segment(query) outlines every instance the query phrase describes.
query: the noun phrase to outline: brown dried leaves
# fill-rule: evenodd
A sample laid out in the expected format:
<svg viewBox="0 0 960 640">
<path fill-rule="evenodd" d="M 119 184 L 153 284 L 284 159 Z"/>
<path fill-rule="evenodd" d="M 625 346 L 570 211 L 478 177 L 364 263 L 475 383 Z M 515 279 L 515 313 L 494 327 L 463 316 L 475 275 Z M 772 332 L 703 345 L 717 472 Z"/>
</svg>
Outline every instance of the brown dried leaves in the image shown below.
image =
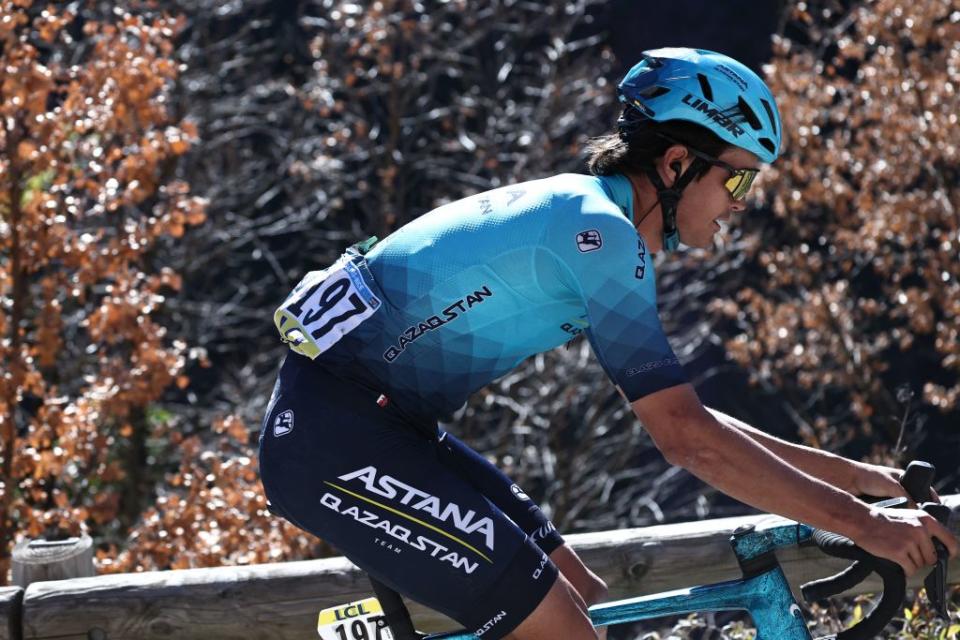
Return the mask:
<svg viewBox="0 0 960 640">
<path fill-rule="evenodd" d="M 883 375 L 894 361 L 915 358 L 939 361 L 939 369 L 923 371 L 927 380 L 908 380 L 929 403 L 942 409 L 957 408 L 960 367 L 960 259 L 960 171 L 958 167 L 960 96 L 960 14 L 951 0 L 919 3 L 875 2 L 856 6 L 848 20 L 830 21 L 807 5 L 832 3 L 797 3 L 793 10 L 794 27 L 805 30 L 809 45 L 775 37 L 775 58 L 766 70 L 784 119 L 784 155 L 764 176 L 765 193 L 784 228 L 779 237 L 768 237 L 752 255 L 762 272 L 749 290 L 742 292 L 734 305 L 718 303 L 714 309 L 738 320 L 742 333 L 727 344 L 733 357 L 759 375 L 801 389 L 846 389 L 852 410 L 865 430 L 900 413 Z M 946 386 L 932 381 L 953 378 Z"/>
</svg>

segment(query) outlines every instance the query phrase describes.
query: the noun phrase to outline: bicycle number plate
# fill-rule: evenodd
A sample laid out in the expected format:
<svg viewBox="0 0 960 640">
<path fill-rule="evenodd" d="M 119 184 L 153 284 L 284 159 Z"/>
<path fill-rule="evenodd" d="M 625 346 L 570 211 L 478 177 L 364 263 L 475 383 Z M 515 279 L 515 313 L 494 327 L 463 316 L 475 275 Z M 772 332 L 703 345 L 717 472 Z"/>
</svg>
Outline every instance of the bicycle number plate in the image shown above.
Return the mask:
<svg viewBox="0 0 960 640">
<path fill-rule="evenodd" d="M 357 268 L 346 255 L 326 270 L 309 272 L 293 290 L 281 306 L 275 311 L 274 320 L 282 340 L 288 344 L 292 350 L 314 359 L 372 315 L 380 307 L 381 302 L 368 287 Z"/>
<path fill-rule="evenodd" d="M 393 636 L 386 622 L 380 602 L 373 597 L 339 606 L 325 609 L 320 612 L 318 620 L 318 634 L 322 640 L 393 640 Z"/>
</svg>

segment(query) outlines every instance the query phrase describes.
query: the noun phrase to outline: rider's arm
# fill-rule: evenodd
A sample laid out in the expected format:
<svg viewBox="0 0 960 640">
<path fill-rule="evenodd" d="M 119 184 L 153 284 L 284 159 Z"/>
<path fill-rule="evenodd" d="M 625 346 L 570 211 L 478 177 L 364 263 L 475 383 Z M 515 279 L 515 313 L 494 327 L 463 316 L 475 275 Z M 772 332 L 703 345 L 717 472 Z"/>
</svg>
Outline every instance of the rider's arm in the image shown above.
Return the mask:
<svg viewBox="0 0 960 640">
<path fill-rule="evenodd" d="M 949 530 L 923 511 L 872 509 L 854 496 L 792 466 L 741 430 L 719 422 L 701 404 L 662 331 L 657 312 L 653 264 L 630 222 L 617 209 L 588 203 L 572 208 L 560 201 L 554 208 L 542 248 L 557 260 L 543 260 L 537 279 L 543 289 L 579 296 L 586 307 L 587 334 L 604 369 L 645 425 L 669 460 L 685 468 L 722 491 L 751 505 L 849 536 L 868 551 L 900 563 L 909 573 L 937 559 L 930 536 L 941 538 L 955 555 L 959 546 Z"/>
<path fill-rule="evenodd" d="M 766 433 L 730 416 L 709 407 L 705 407 L 721 424 L 739 430 L 793 466 L 827 483 L 851 493 L 857 493 L 859 488 L 856 482 L 857 467 L 855 462 L 829 452 L 785 441 Z"/>
<path fill-rule="evenodd" d="M 687 470 L 702 480 L 731 496 L 764 511 L 772 512 L 857 539 L 861 537 L 871 520 L 869 506 L 850 494 L 799 469 L 740 429 L 720 421 L 704 408 L 691 384 L 681 384 L 645 396 L 631 403 L 632 408 L 668 461 Z"/>
<path fill-rule="evenodd" d="M 606 198 L 586 198 L 587 203 L 578 208 L 557 205 L 543 245 L 557 257 L 557 264 L 544 269 L 541 284 L 545 290 L 555 291 L 562 288 L 581 299 L 584 306 L 587 325 L 586 334 L 603 369 L 628 401 L 689 380 L 662 330 L 657 308 L 654 264 L 645 244 L 628 219 Z"/>
</svg>

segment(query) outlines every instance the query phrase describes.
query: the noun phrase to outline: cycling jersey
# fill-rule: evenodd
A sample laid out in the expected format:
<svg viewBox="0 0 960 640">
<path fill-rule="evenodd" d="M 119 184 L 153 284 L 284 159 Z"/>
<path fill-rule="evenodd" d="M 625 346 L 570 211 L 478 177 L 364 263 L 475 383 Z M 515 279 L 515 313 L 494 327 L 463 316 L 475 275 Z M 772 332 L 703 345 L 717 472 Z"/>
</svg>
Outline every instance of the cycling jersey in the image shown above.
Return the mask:
<svg viewBox="0 0 960 640">
<path fill-rule="evenodd" d="M 489 191 L 440 207 L 407 224 L 368 251 L 365 262 L 355 268 L 376 304 L 376 311 L 319 357 L 336 364 L 353 364 L 390 394 L 421 410 L 444 416 L 462 405 L 468 395 L 508 371 L 530 355 L 550 349 L 585 331 L 603 368 L 629 401 L 687 380 L 662 331 L 657 311 L 654 268 L 643 241 L 631 224 L 632 190 L 628 179 L 620 175 L 600 177 L 566 174 Z"/>
<path fill-rule="evenodd" d="M 330 268 L 308 274 L 274 315 L 279 332 L 295 352 L 285 362 L 264 421 L 260 447 L 261 479 L 277 513 L 334 545 L 351 560 L 392 588 L 452 617 L 488 640 L 504 637 L 535 609 L 557 578 L 557 568 L 547 555 L 564 542 L 541 510 L 509 478 L 456 439 L 439 431 L 437 419 L 461 406 L 467 396 L 527 358 L 585 333 L 608 375 L 629 401 L 687 380 L 662 331 L 657 314 L 653 263 L 631 222 L 632 188 L 624 176 L 595 177 L 566 174 L 482 193 L 432 210 L 371 247 L 352 248 Z"/>
</svg>

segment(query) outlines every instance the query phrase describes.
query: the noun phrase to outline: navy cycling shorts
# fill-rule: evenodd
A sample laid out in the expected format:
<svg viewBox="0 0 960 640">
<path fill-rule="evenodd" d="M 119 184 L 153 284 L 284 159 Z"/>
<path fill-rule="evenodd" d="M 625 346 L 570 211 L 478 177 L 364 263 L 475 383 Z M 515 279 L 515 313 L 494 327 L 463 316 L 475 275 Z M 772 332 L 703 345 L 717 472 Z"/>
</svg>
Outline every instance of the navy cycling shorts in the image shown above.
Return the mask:
<svg viewBox="0 0 960 640">
<path fill-rule="evenodd" d="M 304 357 L 291 353 L 283 365 L 266 413 L 260 439 L 261 480 L 272 510 L 301 528 L 329 542 L 361 569 L 396 591 L 450 617 L 486 640 L 502 638 L 533 612 L 554 583 L 559 571 L 547 555 L 564 542 L 538 506 L 515 484 L 488 461 L 448 433 L 440 431 L 435 420 L 414 417 L 390 402 L 384 404 L 378 391 L 343 379 Z"/>
</svg>

